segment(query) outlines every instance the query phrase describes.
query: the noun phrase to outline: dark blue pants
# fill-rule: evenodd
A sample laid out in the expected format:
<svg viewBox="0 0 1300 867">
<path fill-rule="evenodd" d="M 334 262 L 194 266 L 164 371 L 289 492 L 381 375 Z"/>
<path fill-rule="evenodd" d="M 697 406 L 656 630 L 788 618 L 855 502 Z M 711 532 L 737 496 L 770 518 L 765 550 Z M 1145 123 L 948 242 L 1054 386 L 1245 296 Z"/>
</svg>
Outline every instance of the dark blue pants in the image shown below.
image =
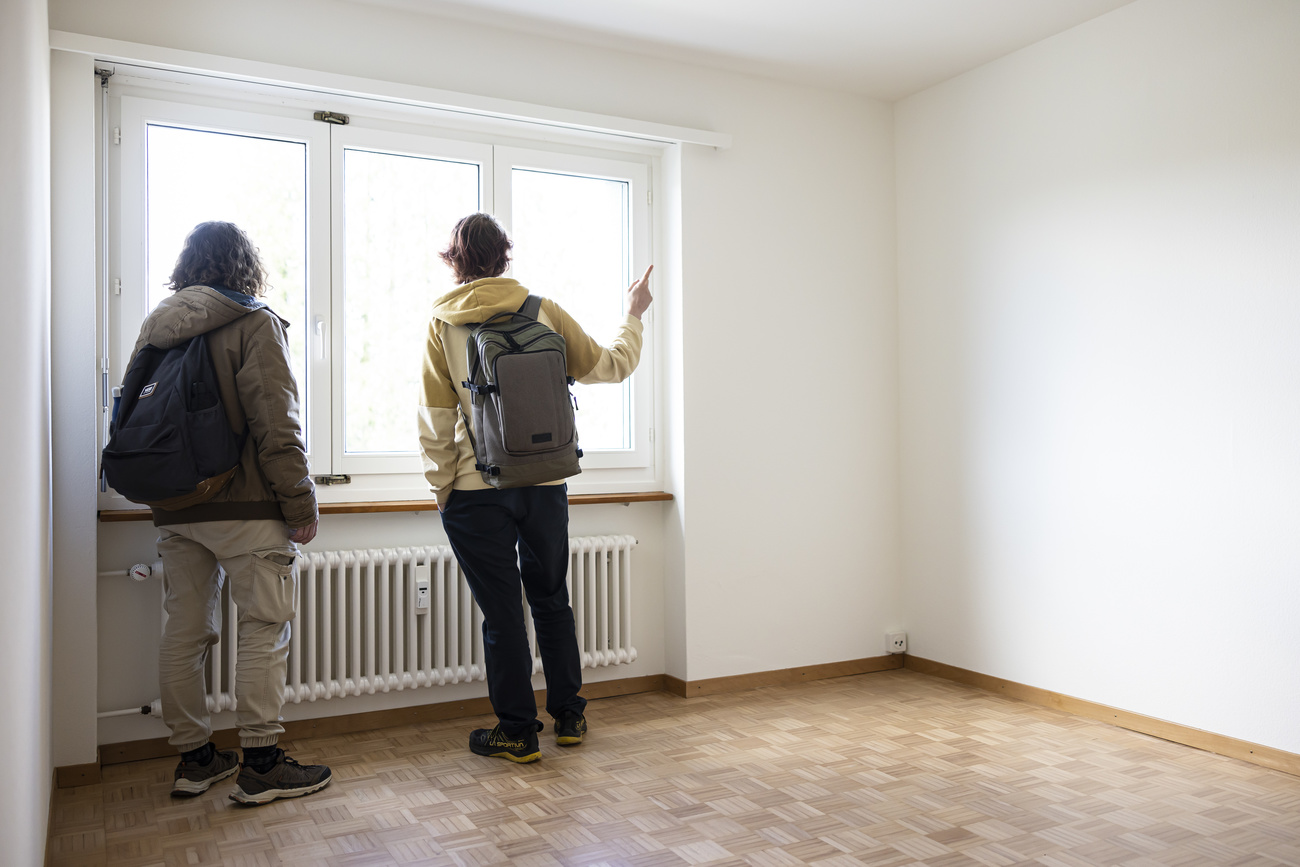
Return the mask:
<svg viewBox="0 0 1300 867">
<path fill-rule="evenodd" d="M 441 515 L 444 528 L 484 619 L 483 630 L 489 698 L 504 732 L 511 735 L 540 727 L 532 685 L 532 662 L 522 604 L 521 583 L 532 614 L 546 685 L 546 711 L 554 718 L 564 711 L 583 712 L 586 702 L 579 694 L 581 686 L 581 663 L 566 581 L 569 562 L 567 485 L 556 485 L 497 490 L 454 491 Z"/>
</svg>

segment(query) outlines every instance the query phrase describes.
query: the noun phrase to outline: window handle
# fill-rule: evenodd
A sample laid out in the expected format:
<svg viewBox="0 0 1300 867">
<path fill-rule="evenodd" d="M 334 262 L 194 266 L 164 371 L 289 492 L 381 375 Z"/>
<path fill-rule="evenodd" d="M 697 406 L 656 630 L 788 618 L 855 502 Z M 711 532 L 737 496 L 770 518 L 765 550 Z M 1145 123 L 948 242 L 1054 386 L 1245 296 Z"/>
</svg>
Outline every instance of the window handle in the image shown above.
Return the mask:
<svg viewBox="0 0 1300 867">
<path fill-rule="evenodd" d="M 314 328 L 317 339 L 318 347 L 318 359 L 322 361 L 326 360 L 327 355 L 326 350 L 326 336 L 327 324 L 325 318 L 317 315 L 314 322 Z"/>
</svg>

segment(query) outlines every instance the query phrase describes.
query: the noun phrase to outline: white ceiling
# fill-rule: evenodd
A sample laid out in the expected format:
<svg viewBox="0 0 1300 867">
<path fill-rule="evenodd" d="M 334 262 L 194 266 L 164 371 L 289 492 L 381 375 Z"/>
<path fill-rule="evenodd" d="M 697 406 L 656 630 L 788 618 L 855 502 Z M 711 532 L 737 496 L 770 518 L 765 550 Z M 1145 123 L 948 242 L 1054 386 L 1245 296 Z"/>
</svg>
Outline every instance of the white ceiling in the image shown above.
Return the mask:
<svg viewBox="0 0 1300 867">
<path fill-rule="evenodd" d="M 780 79 L 850 91 L 888 100 L 901 98 L 1134 1 L 1128 0 L 357 0 L 363 2 L 637 52 Z"/>
</svg>

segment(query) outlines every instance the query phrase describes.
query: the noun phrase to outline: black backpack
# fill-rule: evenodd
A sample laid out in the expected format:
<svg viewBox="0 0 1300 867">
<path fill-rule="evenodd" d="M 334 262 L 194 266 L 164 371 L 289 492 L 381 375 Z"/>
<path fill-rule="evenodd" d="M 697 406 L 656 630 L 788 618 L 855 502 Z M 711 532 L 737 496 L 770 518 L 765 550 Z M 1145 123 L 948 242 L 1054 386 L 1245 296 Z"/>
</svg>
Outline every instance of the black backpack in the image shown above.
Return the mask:
<svg viewBox="0 0 1300 867">
<path fill-rule="evenodd" d="M 476 466 L 486 483 L 496 488 L 512 488 L 559 480 L 580 473 L 574 402 L 569 389 L 575 380 L 568 376 L 564 337 L 537 320 L 541 299 L 530 294 L 518 312 L 503 312 L 472 328 L 466 347 L 469 379 L 461 384 L 471 392 Z"/>
<path fill-rule="evenodd" d="M 123 379 L 120 399 L 114 410 L 109 441 L 103 450 L 101 469 L 108 483 L 128 500 L 169 510 L 185 508 L 210 500 L 232 480 L 239 463 L 248 432 L 234 433 L 217 389 L 217 378 L 205 335 L 201 334 L 167 351 L 147 344 L 138 351 Z"/>
</svg>

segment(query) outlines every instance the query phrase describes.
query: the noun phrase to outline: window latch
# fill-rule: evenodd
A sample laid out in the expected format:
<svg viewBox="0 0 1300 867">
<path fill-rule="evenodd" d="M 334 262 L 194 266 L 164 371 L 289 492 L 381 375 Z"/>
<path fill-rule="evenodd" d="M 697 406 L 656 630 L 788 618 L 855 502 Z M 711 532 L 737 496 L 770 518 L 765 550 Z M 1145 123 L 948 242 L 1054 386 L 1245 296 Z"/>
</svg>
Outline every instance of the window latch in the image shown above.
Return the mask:
<svg viewBox="0 0 1300 867">
<path fill-rule="evenodd" d="M 312 477 L 317 485 L 329 486 L 339 484 L 350 484 L 351 480 L 350 475 L 344 474 L 335 474 L 331 475 L 319 475 Z"/>
</svg>

